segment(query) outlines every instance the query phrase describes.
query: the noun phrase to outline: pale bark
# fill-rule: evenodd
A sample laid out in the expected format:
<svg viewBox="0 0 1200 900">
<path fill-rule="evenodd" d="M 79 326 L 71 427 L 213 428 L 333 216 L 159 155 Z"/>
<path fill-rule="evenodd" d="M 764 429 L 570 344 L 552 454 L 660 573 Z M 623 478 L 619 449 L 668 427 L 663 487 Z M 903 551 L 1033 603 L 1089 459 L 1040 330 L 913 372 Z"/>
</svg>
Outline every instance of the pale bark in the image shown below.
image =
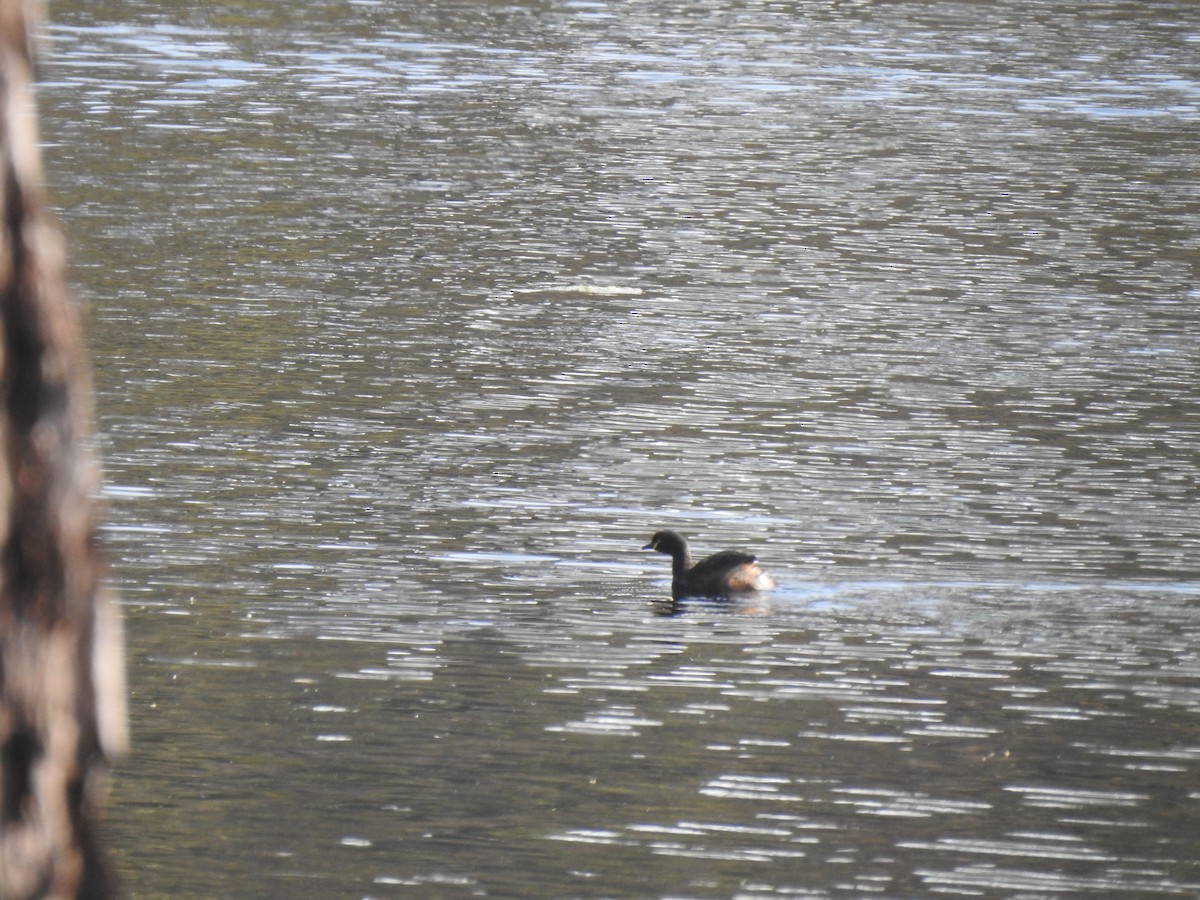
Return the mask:
<svg viewBox="0 0 1200 900">
<path fill-rule="evenodd" d="M 110 897 L 113 887 L 96 828 L 108 764 L 123 749 L 126 729 L 119 618 L 105 582 L 96 541 L 97 468 L 91 450 L 90 382 L 82 344 L 80 317 L 65 284 L 62 238 L 48 211 L 42 183 L 31 82 L 33 65 L 31 41 L 38 5 L 17 0 L 0 0 L 0 593 L 0 899 Z"/>
</svg>

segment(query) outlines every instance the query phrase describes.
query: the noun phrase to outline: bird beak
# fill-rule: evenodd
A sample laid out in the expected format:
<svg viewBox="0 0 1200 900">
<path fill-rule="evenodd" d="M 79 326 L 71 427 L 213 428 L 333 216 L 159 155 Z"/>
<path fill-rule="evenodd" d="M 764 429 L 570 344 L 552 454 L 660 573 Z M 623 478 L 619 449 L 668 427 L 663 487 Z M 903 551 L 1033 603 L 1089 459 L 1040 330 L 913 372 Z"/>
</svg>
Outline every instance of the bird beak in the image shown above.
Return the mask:
<svg viewBox="0 0 1200 900">
<path fill-rule="evenodd" d="M 654 543 L 652 542 L 645 545 L 642 549 L 644 550 L 649 549 L 651 550 L 656 549 Z"/>
</svg>

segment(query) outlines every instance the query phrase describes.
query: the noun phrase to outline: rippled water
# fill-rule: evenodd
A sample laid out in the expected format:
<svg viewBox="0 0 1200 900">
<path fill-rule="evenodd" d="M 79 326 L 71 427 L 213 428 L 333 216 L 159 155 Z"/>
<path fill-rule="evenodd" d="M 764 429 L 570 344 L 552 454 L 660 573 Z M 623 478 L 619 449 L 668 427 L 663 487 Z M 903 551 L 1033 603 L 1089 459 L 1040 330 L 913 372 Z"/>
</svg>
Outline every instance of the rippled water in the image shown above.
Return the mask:
<svg viewBox="0 0 1200 900">
<path fill-rule="evenodd" d="M 1200 553 L 1196 475 L 1200 462 L 1200 190 L 1200 16 L 1188 3 L 557 4 L 308 2 L 281 6 L 55 2 L 41 97 L 49 170 L 91 323 L 111 513 L 106 535 L 127 607 L 135 746 L 117 781 L 111 828 L 135 896 L 917 897 L 1193 896 L 1200 892 Z M 751 548 L 782 585 L 763 603 L 669 607 L 667 560 L 638 548 L 661 526 L 685 531 L 700 550 Z"/>
</svg>

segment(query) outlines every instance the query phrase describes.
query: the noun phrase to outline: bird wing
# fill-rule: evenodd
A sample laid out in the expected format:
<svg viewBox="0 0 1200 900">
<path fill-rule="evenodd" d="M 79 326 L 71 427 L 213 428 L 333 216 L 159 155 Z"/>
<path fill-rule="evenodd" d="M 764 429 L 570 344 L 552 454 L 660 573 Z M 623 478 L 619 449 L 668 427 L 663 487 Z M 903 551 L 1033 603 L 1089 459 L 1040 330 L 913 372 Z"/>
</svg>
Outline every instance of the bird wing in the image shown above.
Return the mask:
<svg viewBox="0 0 1200 900">
<path fill-rule="evenodd" d="M 752 564 L 756 562 L 756 557 L 750 554 L 729 550 L 713 554 L 697 562 L 687 573 L 689 579 L 701 579 L 710 573 L 717 573 L 729 570 L 739 565 Z"/>
</svg>

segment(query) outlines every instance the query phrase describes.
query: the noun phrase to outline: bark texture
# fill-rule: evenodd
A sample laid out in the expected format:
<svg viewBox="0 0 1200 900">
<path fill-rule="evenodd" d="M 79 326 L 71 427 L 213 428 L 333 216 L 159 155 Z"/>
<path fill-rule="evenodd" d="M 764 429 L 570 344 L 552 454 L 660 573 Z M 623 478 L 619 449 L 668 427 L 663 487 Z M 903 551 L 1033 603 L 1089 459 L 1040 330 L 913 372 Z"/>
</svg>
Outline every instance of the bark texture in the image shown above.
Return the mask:
<svg viewBox="0 0 1200 900">
<path fill-rule="evenodd" d="M 113 599 L 106 590 L 96 539 L 97 470 L 91 446 L 91 392 L 78 312 L 66 288 L 61 234 L 48 211 L 42 182 L 32 90 L 33 43 L 38 5 L 26 0 L 0 0 L 0 900 L 112 896 L 112 879 L 96 830 L 108 764 L 124 747 L 126 727 L 120 625 Z"/>
</svg>

